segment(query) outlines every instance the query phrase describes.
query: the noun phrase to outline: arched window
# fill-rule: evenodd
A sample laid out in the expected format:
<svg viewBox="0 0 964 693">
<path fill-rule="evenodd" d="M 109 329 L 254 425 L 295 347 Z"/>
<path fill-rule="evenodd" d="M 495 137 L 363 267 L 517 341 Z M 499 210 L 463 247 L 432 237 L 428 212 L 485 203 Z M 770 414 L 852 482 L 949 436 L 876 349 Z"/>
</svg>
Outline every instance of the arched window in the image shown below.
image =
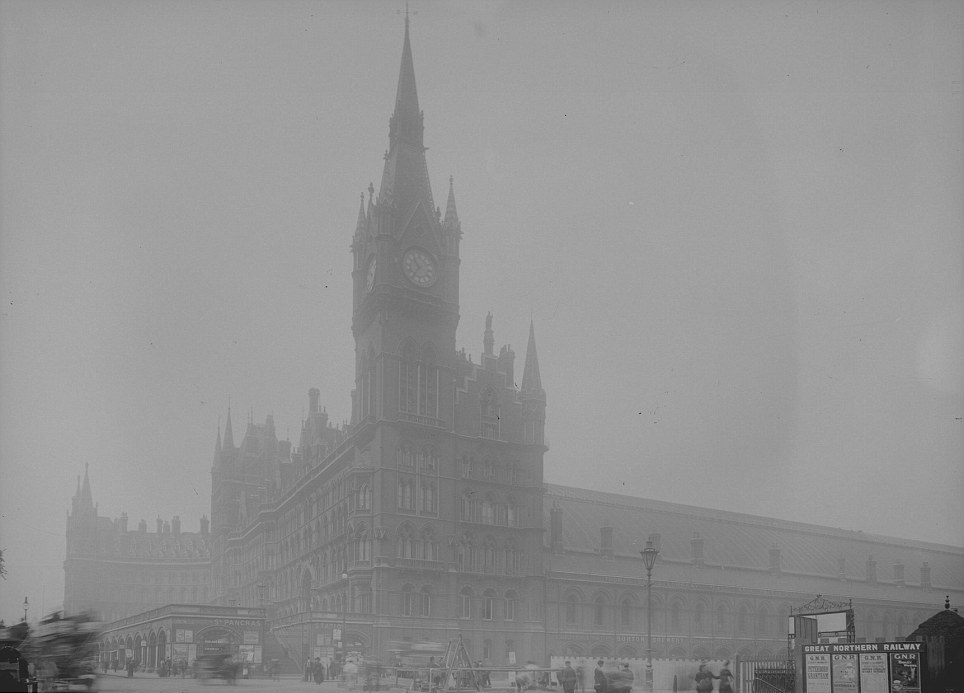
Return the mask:
<svg viewBox="0 0 964 693">
<path fill-rule="evenodd" d="M 491 535 L 485 538 L 483 546 L 483 572 L 489 574 L 496 572 L 496 546 L 494 538 Z"/>
<path fill-rule="evenodd" d="M 479 522 L 481 514 L 480 509 L 480 504 L 476 497 L 478 492 L 471 490 L 466 490 L 461 497 L 460 508 L 460 518 L 462 521 Z"/>
<path fill-rule="evenodd" d="M 482 616 L 483 620 L 494 620 L 494 606 L 496 595 L 495 590 L 488 589 L 483 593 Z"/>
<path fill-rule="evenodd" d="M 694 608 L 693 623 L 694 632 L 699 633 L 703 633 L 705 629 L 705 606 L 701 603 L 697 603 Z"/>
<path fill-rule="evenodd" d="M 406 475 L 399 475 L 398 484 L 398 494 L 397 501 L 399 510 L 415 511 L 415 485 L 414 478 Z"/>
<path fill-rule="evenodd" d="M 464 587 L 460 593 L 460 618 L 469 619 L 472 617 L 471 607 L 472 595 L 472 590 L 468 587 Z"/>
<path fill-rule="evenodd" d="M 416 614 L 416 598 L 412 584 L 405 584 L 402 588 L 402 615 L 407 616 L 411 616 Z"/>
<path fill-rule="evenodd" d="M 432 603 L 431 596 L 431 590 L 429 586 L 423 586 L 420 593 L 420 615 L 427 617 L 431 616 L 431 607 Z"/>
<path fill-rule="evenodd" d="M 481 415 L 481 437 L 486 438 L 499 439 L 499 410 L 498 399 L 495 392 L 492 388 L 487 388 L 482 394 L 480 399 Z"/>
<path fill-rule="evenodd" d="M 366 483 L 359 488 L 357 496 L 357 506 L 359 510 L 366 511 L 371 510 L 372 504 L 372 488 Z"/>
<path fill-rule="evenodd" d="M 671 606 L 670 611 L 670 627 L 674 632 L 679 632 L 681 627 L 681 605 L 679 601 L 674 601 Z"/>
<path fill-rule="evenodd" d="M 767 609 L 765 606 L 761 606 L 758 612 L 757 625 L 758 634 L 765 635 L 769 633 L 769 614 Z"/>
<path fill-rule="evenodd" d="M 434 352 L 430 347 L 425 350 L 420 358 L 416 358 L 413 345 L 409 342 L 404 349 L 399 367 L 399 411 L 406 413 L 438 419 L 438 399 L 439 381 L 438 368 L 435 364 Z"/>
<path fill-rule="evenodd" d="M 569 594 L 566 599 L 566 604 L 565 615 L 567 624 L 575 624 L 577 621 L 577 597 L 573 594 Z"/>
<path fill-rule="evenodd" d="M 605 622 L 605 614 L 606 600 L 604 596 L 600 595 L 594 599 L 594 625 L 603 625 Z"/>
<path fill-rule="evenodd" d="M 727 613 L 726 607 L 721 604 L 717 606 L 716 617 L 716 627 L 717 633 L 723 633 L 726 627 Z"/>
<path fill-rule="evenodd" d="M 518 600 L 514 591 L 510 591 L 505 593 L 504 614 L 504 620 L 509 621 L 515 620 L 515 618 Z"/>
<path fill-rule="evenodd" d="M 741 605 L 738 612 L 737 625 L 737 629 L 740 634 L 745 633 L 747 629 L 747 622 L 748 610 L 745 605 Z"/>
<path fill-rule="evenodd" d="M 437 488 L 435 480 L 423 479 L 420 484 L 420 511 L 424 513 L 433 514 L 437 513 Z"/>
<path fill-rule="evenodd" d="M 398 553 L 401 558 L 414 558 L 413 540 L 411 528 L 407 525 L 402 525 L 398 531 Z"/>
<path fill-rule="evenodd" d="M 514 539 L 510 538 L 504 543 L 505 563 L 504 573 L 508 575 L 518 575 L 522 569 L 522 559 L 517 547 Z"/>
<path fill-rule="evenodd" d="M 376 389 L 377 380 L 376 375 L 376 360 L 374 348 L 370 345 L 368 353 L 363 359 L 360 370 L 361 374 L 361 381 L 358 385 L 358 390 L 360 394 L 360 410 L 361 420 L 375 415 Z"/>
<path fill-rule="evenodd" d="M 621 625 L 625 627 L 631 627 L 633 622 L 633 616 L 634 606 L 632 601 L 628 596 L 621 601 Z"/>
<path fill-rule="evenodd" d="M 494 505 L 491 497 L 487 495 L 483 500 L 481 506 L 481 521 L 485 524 L 495 524 L 495 520 Z"/>
</svg>

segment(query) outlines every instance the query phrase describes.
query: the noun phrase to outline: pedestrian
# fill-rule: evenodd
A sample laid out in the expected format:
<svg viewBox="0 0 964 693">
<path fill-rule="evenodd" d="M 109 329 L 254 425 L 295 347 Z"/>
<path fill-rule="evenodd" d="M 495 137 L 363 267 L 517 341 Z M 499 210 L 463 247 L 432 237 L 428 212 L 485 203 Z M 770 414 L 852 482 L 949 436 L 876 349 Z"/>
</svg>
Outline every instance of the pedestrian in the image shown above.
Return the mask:
<svg viewBox="0 0 964 693">
<path fill-rule="evenodd" d="M 324 673 L 324 666 L 320 659 L 320 657 L 316 657 L 314 663 L 313 668 L 313 672 L 314 682 L 319 685 L 323 682 L 325 678 Z"/>
<path fill-rule="evenodd" d="M 733 691 L 732 685 L 734 678 L 732 673 L 729 668 L 730 664 L 730 660 L 725 660 L 719 674 L 720 683 L 719 686 L 719 693 L 732 693 Z"/>
<path fill-rule="evenodd" d="M 622 690 L 626 693 L 630 693 L 634 683 L 634 673 L 630 668 L 628 663 L 624 663 L 620 678 L 621 686 Z"/>
<path fill-rule="evenodd" d="M 558 680 L 564 693 L 574 693 L 577 680 L 577 676 L 576 672 L 572 667 L 570 661 L 565 661 L 564 667 L 559 673 Z"/>
<path fill-rule="evenodd" d="M 604 661 L 601 659 L 597 661 L 597 665 L 594 671 L 594 689 L 596 693 L 609 693 L 608 688 L 609 688 L 607 678 L 605 673 L 603 670 Z"/>
<path fill-rule="evenodd" d="M 707 668 L 706 663 L 701 663 L 699 666 L 699 670 L 694 678 L 697 693 L 710 693 L 713 689 L 713 679 L 719 679 L 720 677 L 712 674 Z"/>
</svg>

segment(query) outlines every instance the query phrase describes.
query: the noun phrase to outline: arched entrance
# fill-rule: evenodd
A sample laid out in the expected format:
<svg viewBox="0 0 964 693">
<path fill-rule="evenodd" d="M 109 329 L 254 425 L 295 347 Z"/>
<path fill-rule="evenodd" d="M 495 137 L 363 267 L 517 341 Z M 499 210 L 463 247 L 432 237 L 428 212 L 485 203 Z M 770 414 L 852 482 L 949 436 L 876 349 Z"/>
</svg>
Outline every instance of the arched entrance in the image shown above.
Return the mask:
<svg viewBox="0 0 964 693">
<path fill-rule="evenodd" d="M 236 657 L 238 654 L 240 644 L 235 633 L 227 628 L 219 627 L 212 627 L 198 632 L 196 636 L 197 640 L 197 656 L 213 654 L 229 654 Z"/>
<path fill-rule="evenodd" d="M 156 633 L 152 631 L 148 636 L 147 643 L 147 663 L 148 670 L 154 671 L 159 663 L 156 646 Z"/>
<path fill-rule="evenodd" d="M 166 660 L 169 656 L 167 652 L 167 638 L 165 629 L 161 629 L 157 635 L 157 657 L 159 662 Z"/>
</svg>

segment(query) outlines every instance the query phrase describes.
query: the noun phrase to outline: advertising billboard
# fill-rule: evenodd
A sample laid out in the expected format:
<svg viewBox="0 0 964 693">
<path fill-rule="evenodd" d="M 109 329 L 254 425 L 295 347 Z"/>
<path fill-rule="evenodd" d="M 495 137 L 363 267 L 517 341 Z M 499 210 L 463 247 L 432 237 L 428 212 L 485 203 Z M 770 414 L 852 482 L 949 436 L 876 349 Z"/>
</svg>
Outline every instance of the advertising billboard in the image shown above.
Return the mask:
<svg viewBox="0 0 964 693">
<path fill-rule="evenodd" d="M 927 693 L 922 690 L 920 677 L 925 654 L 923 644 L 918 642 L 884 642 L 880 643 L 832 643 L 808 645 L 803 646 L 802 667 L 805 693 Z"/>
</svg>

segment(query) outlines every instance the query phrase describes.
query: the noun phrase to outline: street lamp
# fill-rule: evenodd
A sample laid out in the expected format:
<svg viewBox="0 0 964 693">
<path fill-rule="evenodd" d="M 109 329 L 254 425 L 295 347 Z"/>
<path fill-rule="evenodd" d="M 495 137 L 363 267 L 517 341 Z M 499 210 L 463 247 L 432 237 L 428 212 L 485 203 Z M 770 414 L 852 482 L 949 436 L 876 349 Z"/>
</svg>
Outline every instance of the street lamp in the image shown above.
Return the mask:
<svg viewBox="0 0 964 693">
<path fill-rule="evenodd" d="M 347 661 L 347 649 L 346 634 L 347 612 L 349 607 L 350 593 L 350 586 L 347 582 L 349 577 L 347 572 L 343 572 L 341 576 L 342 580 L 346 582 L 346 597 L 343 601 L 342 618 L 341 643 L 342 655 L 342 667 Z"/>
<path fill-rule="evenodd" d="M 651 597 L 652 579 L 652 571 L 656 561 L 659 551 L 653 544 L 653 540 L 647 540 L 645 548 L 640 552 L 647 572 L 647 660 L 645 678 L 646 691 L 653 691 L 652 645 L 652 601 Z"/>
<path fill-rule="evenodd" d="M 23 622 L 26 623 L 27 621 L 28 604 L 28 600 L 26 596 L 25 597 L 23 604 L 24 612 Z"/>
</svg>

